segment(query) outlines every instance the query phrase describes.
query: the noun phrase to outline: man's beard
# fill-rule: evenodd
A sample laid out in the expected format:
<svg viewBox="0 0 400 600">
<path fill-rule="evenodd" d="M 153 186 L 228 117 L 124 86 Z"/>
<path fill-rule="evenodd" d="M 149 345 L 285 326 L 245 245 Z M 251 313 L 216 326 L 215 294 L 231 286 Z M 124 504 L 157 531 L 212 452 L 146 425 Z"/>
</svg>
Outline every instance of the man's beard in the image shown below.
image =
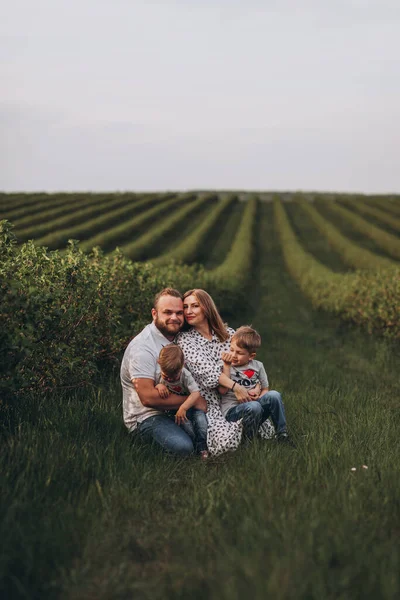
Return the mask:
<svg viewBox="0 0 400 600">
<path fill-rule="evenodd" d="M 157 316 L 155 320 L 154 319 L 154 324 L 163 335 L 168 338 L 173 337 L 171 338 L 175 337 L 180 330 L 183 324 L 176 323 L 178 327 L 177 329 L 172 330 L 168 329 L 168 325 L 167 325 L 162 321 L 160 321 Z"/>
</svg>

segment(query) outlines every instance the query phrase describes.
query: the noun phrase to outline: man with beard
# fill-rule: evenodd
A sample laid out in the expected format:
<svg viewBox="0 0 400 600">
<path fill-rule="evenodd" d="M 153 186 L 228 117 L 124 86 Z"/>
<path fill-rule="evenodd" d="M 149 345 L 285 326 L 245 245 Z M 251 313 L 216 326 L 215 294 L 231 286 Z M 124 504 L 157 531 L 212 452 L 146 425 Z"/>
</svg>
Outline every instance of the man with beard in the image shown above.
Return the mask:
<svg viewBox="0 0 400 600">
<path fill-rule="evenodd" d="M 171 343 L 183 325 L 184 321 L 182 296 L 179 291 L 172 288 L 165 288 L 155 296 L 152 312 L 153 322 L 145 327 L 129 344 L 125 351 L 121 366 L 121 382 L 123 390 L 123 415 L 125 424 L 130 432 L 137 430 L 141 436 L 160 445 L 163 449 L 173 454 L 183 456 L 193 453 L 194 449 L 189 423 L 180 426 L 164 411 L 178 409 L 187 397 L 171 394 L 165 399 L 161 398 L 155 384 L 158 368 L 158 359 L 160 351 L 164 346 Z M 196 408 L 206 411 L 206 401 L 201 397 L 199 402 L 195 404 Z"/>
</svg>

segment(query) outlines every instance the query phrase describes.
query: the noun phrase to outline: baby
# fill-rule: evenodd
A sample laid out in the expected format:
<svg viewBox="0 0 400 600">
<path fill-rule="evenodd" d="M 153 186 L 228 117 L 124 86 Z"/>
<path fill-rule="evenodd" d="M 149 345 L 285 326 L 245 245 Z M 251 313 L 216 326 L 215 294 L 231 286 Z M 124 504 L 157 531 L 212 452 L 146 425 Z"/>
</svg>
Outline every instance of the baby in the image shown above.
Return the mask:
<svg viewBox="0 0 400 600">
<path fill-rule="evenodd" d="M 161 398 L 167 398 L 170 393 L 188 397 L 186 399 L 176 411 L 167 411 L 175 416 L 175 422 L 188 430 L 189 435 L 194 436 L 195 447 L 200 456 L 203 460 L 207 459 L 209 455 L 207 448 L 207 419 L 205 413 L 201 410 L 193 407 L 200 396 L 199 388 L 189 371 L 184 366 L 184 357 L 183 352 L 180 347 L 172 343 L 162 348 L 159 357 L 158 362 L 160 369 L 156 379 L 157 383 L 155 386 Z"/>
</svg>

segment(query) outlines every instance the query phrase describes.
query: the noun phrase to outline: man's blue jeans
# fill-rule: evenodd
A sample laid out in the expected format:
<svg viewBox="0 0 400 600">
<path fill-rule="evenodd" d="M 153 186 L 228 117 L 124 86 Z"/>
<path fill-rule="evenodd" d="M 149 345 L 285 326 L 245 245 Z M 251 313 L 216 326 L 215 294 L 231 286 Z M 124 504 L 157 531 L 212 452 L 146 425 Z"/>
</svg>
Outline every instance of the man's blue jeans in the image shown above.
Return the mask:
<svg viewBox="0 0 400 600">
<path fill-rule="evenodd" d="M 283 401 L 280 393 L 273 389 L 254 401 L 241 403 L 231 408 L 225 416 L 227 421 L 237 421 L 242 418 L 243 420 L 243 435 L 249 439 L 253 438 L 262 423 L 270 416 L 276 431 L 277 435 L 287 432 L 285 413 Z"/>
<path fill-rule="evenodd" d="M 175 423 L 173 417 L 165 415 L 156 415 L 148 418 L 138 425 L 138 431 L 141 436 L 148 440 L 156 443 L 164 450 L 172 454 L 180 456 L 187 456 L 195 451 L 199 452 L 207 449 L 207 421 L 206 414 L 202 411 L 191 407 L 187 412 L 188 421 L 180 426 Z"/>
</svg>

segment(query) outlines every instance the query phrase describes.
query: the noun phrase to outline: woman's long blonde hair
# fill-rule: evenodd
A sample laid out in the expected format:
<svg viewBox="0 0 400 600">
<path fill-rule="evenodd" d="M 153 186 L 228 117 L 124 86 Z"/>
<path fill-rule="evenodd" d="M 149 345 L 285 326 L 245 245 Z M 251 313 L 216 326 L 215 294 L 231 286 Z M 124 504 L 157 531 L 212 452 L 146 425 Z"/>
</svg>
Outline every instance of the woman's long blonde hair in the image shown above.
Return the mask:
<svg viewBox="0 0 400 600">
<path fill-rule="evenodd" d="M 229 339 L 229 335 L 226 324 L 224 323 L 212 298 L 204 289 L 191 289 L 184 293 L 183 298 L 183 302 L 189 296 L 194 295 L 197 299 L 207 319 L 209 326 L 215 333 L 220 341 L 223 342 Z"/>
</svg>

